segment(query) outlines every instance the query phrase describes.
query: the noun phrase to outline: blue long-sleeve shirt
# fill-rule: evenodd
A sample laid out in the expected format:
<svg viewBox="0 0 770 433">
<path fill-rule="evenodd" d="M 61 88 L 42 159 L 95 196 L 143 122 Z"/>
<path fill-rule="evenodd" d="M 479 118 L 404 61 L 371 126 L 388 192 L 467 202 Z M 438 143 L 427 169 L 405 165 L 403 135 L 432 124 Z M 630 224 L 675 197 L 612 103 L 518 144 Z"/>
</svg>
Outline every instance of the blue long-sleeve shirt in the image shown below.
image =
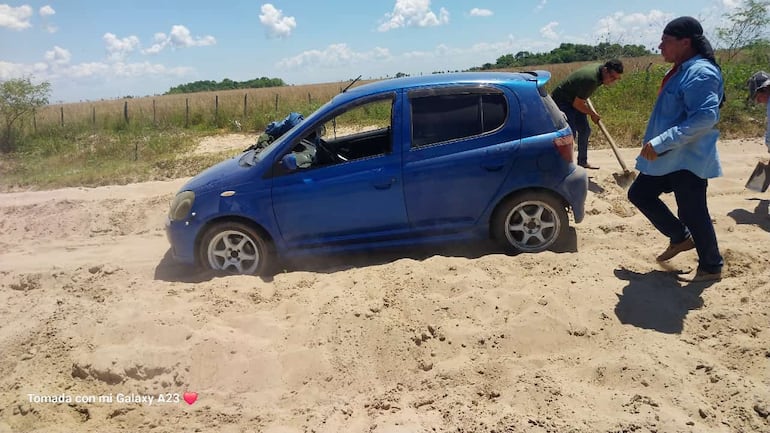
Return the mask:
<svg viewBox="0 0 770 433">
<path fill-rule="evenodd" d="M 765 140 L 765 144 L 768 148 L 768 152 L 770 152 L 770 103 L 767 103 L 766 106 L 767 113 L 766 118 L 766 123 Z"/>
<path fill-rule="evenodd" d="M 719 119 L 719 104 L 724 92 L 722 75 L 718 67 L 700 55 L 696 55 L 682 64 L 665 83 L 659 94 L 648 122 L 643 143 L 649 142 L 658 155 L 656 160 L 650 161 L 638 156 L 636 162 L 636 167 L 641 173 L 658 176 L 681 170 L 687 170 L 704 179 L 722 176 L 722 169 L 716 144 L 720 133 L 715 127 Z"/>
</svg>

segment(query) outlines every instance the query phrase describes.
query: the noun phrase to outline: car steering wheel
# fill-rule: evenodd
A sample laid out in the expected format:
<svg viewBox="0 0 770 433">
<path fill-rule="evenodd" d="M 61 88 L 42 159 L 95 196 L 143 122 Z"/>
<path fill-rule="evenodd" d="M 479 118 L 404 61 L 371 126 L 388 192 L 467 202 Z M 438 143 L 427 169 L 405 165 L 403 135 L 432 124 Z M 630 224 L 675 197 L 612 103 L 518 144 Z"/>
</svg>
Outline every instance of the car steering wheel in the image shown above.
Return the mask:
<svg viewBox="0 0 770 433">
<path fill-rule="evenodd" d="M 336 152 L 332 152 L 326 145 L 325 141 L 319 137 L 316 141 L 316 145 L 330 157 L 333 161 L 338 162 L 346 162 L 349 160 Z"/>
</svg>

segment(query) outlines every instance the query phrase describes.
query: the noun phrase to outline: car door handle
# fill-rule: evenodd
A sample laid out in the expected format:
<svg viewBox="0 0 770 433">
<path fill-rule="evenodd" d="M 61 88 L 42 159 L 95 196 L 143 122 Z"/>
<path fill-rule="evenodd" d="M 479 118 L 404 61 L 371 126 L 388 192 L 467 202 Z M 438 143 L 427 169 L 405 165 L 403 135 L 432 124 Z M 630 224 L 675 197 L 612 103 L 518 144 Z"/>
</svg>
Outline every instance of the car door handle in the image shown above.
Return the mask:
<svg viewBox="0 0 770 433">
<path fill-rule="evenodd" d="M 489 162 L 485 163 L 482 163 L 482 168 L 483 168 L 488 171 L 493 172 L 501 170 L 504 166 L 504 163 L 500 162 Z"/>
<path fill-rule="evenodd" d="M 497 146 L 485 150 L 484 156 L 485 155 L 481 164 L 482 168 L 488 171 L 493 172 L 501 170 L 505 165 L 504 148 Z"/>
<path fill-rule="evenodd" d="M 384 190 L 389 188 L 398 180 L 394 177 L 392 177 L 392 178 L 380 181 L 374 182 L 373 181 L 373 185 L 376 189 L 380 190 Z"/>
</svg>

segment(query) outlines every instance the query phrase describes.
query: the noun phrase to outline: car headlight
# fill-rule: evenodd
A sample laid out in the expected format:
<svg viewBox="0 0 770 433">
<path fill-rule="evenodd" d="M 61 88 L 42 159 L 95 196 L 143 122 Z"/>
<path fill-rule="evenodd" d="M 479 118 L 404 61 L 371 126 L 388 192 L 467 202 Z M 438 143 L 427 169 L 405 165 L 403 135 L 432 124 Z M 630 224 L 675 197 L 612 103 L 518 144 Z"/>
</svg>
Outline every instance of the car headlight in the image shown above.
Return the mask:
<svg viewBox="0 0 770 433">
<path fill-rule="evenodd" d="M 195 196 L 194 192 L 190 191 L 184 191 L 177 194 L 170 205 L 169 214 L 169 218 L 173 221 L 177 221 L 185 219 L 189 214 L 192 208 L 194 202 Z"/>
</svg>

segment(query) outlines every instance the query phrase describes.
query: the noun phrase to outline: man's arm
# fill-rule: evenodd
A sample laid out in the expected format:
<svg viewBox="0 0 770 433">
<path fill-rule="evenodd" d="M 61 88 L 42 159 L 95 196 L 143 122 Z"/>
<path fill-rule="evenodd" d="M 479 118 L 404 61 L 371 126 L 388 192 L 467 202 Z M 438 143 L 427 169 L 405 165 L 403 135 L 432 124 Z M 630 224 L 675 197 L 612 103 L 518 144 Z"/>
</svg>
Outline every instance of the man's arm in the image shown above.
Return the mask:
<svg viewBox="0 0 770 433">
<path fill-rule="evenodd" d="M 768 102 L 767 105 L 766 127 L 765 138 L 765 144 L 768 149 L 769 154 L 770 152 L 770 102 Z"/>
<path fill-rule="evenodd" d="M 599 120 L 601 120 L 601 116 L 595 111 L 591 109 L 591 107 L 587 104 L 586 100 L 578 97 L 576 97 L 572 103 L 573 108 L 574 108 L 580 112 L 590 116 L 593 122 L 598 124 Z"/>
<path fill-rule="evenodd" d="M 698 71 L 695 71 L 681 87 L 684 95 L 682 108 L 686 116 L 684 120 L 655 137 L 652 137 L 649 141 L 658 155 L 674 148 L 682 146 L 693 141 L 696 137 L 713 128 L 719 119 L 719 106 L 722 84 L 719 70 L 708 68 L 702 68 Z"/>
</svg>

